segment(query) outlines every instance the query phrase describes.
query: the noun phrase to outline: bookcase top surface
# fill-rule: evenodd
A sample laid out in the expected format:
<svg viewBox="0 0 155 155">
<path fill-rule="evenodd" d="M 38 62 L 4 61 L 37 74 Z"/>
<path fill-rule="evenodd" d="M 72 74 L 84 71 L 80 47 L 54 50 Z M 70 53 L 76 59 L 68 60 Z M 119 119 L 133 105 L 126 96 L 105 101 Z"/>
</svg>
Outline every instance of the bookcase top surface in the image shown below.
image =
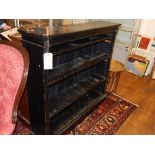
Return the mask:
<svg viewBox="0 0 155 155">
<path fill-rule="evenodd" d="M 68 40 L 69 41 L 74 40 L 74 38 L 79 39 L 80 39 L 98 34 L 108 33 L 113 31 L 119 27 L 121 25 L 117 23 L 115 23 L 102 21 L 98 21 L 96 22 L 91 22 L 79 24 L 70 25 L 60 26 L 53 26 L 55 27 L 46 24 L 42 25 L 29 25 L 21 27 L 18 31 L 23 35 L 28 36 L 29 39 L 34 38 L 33 40 L 35 40 L 36 37 L 40 38 L 40 41 L 37 43 L 42 43 L 45 38 L 49 38 L 50 41 L 48 42 L 55 44 L 64 42 Z M 63 37 L 64 39 L 60 41 L 60 36 L 61 38 Z M 30 39 L 29 41 L 31 41 Z"/>
<path fill-rule="evenodd" d="M 39 35 L 45 35 L 50 36 L 50 35 L 54 36 L 55 35 L 59 35 L 69 33 L 73 33 L 81 31 L 85 31 L 93 29 L 101 29 L 105 28 L 110 27 L 113 29 L 118 27 L 119 26 L 121 25 L 117 23 L 115 23 L 102 21 L 99 21 L 95 22 L 91 22 L 79 24 L 68 25 L 60 26 L 51 26 L 46 24 L 38 25 L 27 25 L 20 28 L 20 31 L 25 31 L 25 32 L 34 34 Z"/>
</svg>

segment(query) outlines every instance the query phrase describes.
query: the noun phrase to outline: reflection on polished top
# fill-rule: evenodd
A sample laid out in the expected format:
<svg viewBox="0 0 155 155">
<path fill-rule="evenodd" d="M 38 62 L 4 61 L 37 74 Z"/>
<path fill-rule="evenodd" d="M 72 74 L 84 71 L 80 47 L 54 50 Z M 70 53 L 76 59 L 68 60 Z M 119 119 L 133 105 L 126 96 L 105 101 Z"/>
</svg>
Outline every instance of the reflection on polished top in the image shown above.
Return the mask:
<svg viewBox="0 0 155 155">
<path fill-rule="evenodd" d="M 28 41 L 34 44 L 34 43 L 40 45 L 38 46 L 43 46 L 45 45 L 50 47 L 56 45 L 62 44 L 70 42 L 77 40 L 88 38 L 98 35 L 111 34 L 117 30 L 120 25 L 120 24 L 108 22 L 100 21 L 96 21 L 98 22 L 92 22 L 79 24 L 60 26 L 56 26 L 44 24 L 36 25 L 37 24 L 32 25 L 28 25 L 26 26 L 20 27 L 18 31 L 21 33 L 23 42 L 24 41 Z"/>
<path fill-rule="evenodd" d="M 108 22 L 102 21 L 96 21 L 98 22 L 93 22 L 78 24 L 70 25 L 60 26 L 56 26 L 44 24 L 36 25 L 38 24 L 22 26 L 20 29 L 21 31 L 25 31 L 25 32 L 37 35 L 42 35 L 51 36 L 60 35 L 68 33 L 73 33 L 85 31 L 88 31 L 92 29 L 97 29 L 110 28 L 108 27 L 114 28 L 119 26 L 120 24 Z"/>
</svg>

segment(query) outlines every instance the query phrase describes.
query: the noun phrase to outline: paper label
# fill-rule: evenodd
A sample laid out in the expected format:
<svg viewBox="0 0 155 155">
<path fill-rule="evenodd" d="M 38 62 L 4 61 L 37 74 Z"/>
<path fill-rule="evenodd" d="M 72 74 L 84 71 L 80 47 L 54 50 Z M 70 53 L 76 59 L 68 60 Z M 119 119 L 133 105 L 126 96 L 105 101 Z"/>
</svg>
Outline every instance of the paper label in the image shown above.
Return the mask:
<svg viewBox="0 0 155 155">
<path fill-rule="evenodd" d="M 53 54 L 51 53 L 44 53 L 44 68 L 45 70 L 49 69 L 53 69 Z"/>
</svg>

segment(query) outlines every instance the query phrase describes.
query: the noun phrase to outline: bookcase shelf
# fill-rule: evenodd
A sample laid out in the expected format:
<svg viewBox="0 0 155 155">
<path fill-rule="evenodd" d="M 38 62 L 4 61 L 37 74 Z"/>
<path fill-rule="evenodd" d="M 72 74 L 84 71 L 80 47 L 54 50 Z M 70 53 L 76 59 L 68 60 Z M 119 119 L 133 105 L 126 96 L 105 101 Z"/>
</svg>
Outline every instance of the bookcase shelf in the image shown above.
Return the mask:
<svg viewBox="0 0 155 155">
<path fill-rule="evenodd" d="M 55 135 L 56 134 L 62 134 L 71 127 L 83 116 L 91 109 L 93 109 L 98 103 L 104 99 L 105 95 L 104 95 L 101 93 L 94 90 L 95 91 L 93 91 L 89 93 L 85 96 L 80 100 L 66 110 L 60 113 L 60 115 L 58 115 L 55 117 L 51 119 L 50 124 L 50 132 Z M 82 103 L 84 104 L 81 104 L 81 100 L 82 100 Z"/>
<path fill-rule="evenodd" d="M 49 86 L 53 85 L 58 82 L 64 79 L 77 73 L 94 65 L 108 59 L 109 58 L 111 58 L 106 55 L 106 54 L 100 52 L 96 52 L 94 53 L 89 55 L 85 55 L 82 57 L 80 57 L 69 62 L 55 67 L 53 70 L 49 71 L 49 77 L 48 79 L 49 83 L 48 81 Z"/>
<path fill-rule="evenodd" d="M 52 47 L 52 51 L 54 55 L 59 55 L 67 52 L 73 50 L 81 48 L 92 45 L 96 43 L 102 42 L 106 40 L 107 40 L 111 41 L 112 37 L 112 35 L 110 34 L 103 34 L 105 35 L 95 36 L 97 37 L 92 37 L 85 39 L 78 40 L 63 44 L 60 46 L 61 45 L 56 45 Z"/>
<path fill-rule="evenodd" d="M 27 85 L 27 89 L 29 116 L 28 120 L 32 131 L 36 134 L 63 134 L 65 131 L 74 126 L 97 106 L 105 98 L 105 92 L 106 80 L 110 64 L 115 38 L 119 24 L 105 22 L 96 22 L 64 26 L 54 28 L 42 26 L 41 27 L 31 26 L 28 28 L 24 27 L 19 29 L 19 31 L 22 35 L 22 45 L 28 50 L 30 61 L 30 65 Z M 53 69 L 44 69 L 44 53 L 53 53 Z M 20 112 L 20 116 L 22 117 L 22 112 Z"/>
<path fill-rule="evenodd" d="M 95 75 L 92 77 L 88 77 L 85 79 L 80 81 L 79 84 L 75 84 L 68 88 L 67 88 L 62 92 L 59 95 L 49 98 L 49 102 L 51 101 L 54 102 L 50 104 L 50 114 L 49 116 L 51 117 L 55 115 L 59 112 L 61 111 L 71 104 L 76 101 L 83 96 L 96 87 L 105 81 L 105 77 L 100 75 Z M 95 77 L 100 77 L 100 79 L 99 79 Z"/>
</svg>

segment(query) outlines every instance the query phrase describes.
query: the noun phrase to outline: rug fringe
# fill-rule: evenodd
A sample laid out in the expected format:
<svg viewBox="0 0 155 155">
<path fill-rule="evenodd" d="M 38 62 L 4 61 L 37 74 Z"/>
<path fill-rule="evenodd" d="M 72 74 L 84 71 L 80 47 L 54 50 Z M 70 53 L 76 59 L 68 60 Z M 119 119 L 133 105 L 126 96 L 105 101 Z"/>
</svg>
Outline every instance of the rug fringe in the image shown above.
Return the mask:
<svg viewBox="0 0 155 155">
<path fill-rule="evenodd" d="M 140 106 L 136 104 L 122 97 L 117 94 L 113 93 L 110 93 L 128 102 L 136 106 L 137 107 L 138 107 Z"/>
</svg>

